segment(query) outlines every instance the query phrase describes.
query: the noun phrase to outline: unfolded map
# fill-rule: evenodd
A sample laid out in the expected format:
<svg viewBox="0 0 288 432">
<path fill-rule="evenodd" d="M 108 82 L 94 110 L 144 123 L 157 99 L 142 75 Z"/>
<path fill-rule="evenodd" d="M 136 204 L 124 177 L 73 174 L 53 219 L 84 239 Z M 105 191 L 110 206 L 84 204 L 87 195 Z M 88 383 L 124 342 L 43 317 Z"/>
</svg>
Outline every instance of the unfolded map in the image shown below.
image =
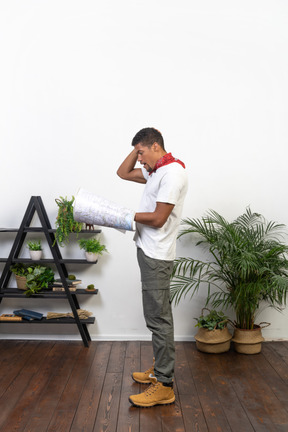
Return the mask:
<svg viewBox="0 0 288 432">
<path fill-rule="evenodd" d="M 84 189 L 80 189 L 75 197 L 74 206 L 74 217 L 75 221 L 92 225 L 96 225 L 110 227 L 122 230 L 126 230 L 135 231 L 135 225 L 134 221 L 135 211 L 125 207 L 121 206 L 102 197 L 94 194 Z"/>
</svg>

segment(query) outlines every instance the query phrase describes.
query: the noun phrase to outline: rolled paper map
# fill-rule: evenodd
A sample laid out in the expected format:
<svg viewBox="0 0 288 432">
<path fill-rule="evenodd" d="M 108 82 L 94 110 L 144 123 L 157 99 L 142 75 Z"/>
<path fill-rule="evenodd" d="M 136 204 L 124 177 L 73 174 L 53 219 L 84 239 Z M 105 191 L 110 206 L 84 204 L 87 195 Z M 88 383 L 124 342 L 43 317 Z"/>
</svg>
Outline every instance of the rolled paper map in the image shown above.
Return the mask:
<svg viewBox="0 0 288 432">
<path fill-rule="evenodd" d="M 126 230 L 135 231 L 135 224 L 134 219 L 135 215 L 135 211 L 121 206 L 81 188 L 76 195 L 74 203 L 74 208 L 73 213 L 75 221 L 92 225 L 94 225 L 110 227 L 122 230 Z"/>
</svg>

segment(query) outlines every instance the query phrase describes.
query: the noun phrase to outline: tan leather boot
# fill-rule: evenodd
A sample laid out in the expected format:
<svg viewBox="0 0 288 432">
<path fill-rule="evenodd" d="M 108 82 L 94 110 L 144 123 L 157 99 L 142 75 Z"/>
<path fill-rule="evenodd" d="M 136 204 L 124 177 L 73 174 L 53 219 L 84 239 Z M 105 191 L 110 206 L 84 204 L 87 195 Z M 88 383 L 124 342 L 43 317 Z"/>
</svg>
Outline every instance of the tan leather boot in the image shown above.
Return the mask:
<svg viewBox="0 0 288 432">
<path fill-rule="evenodd" d="M 151 376 L 151 384 L 144 392 L 137 395 L 133 395 L 129 397 L 130 403 L 138 407 L 151 407 L 157 405 L 162 405 L 171 404 L 175 402 L 175 396 L 173 388 L 165 385 L 157 380 L 157 378 Z"/>
<path fill-rule="evenodd" d="M 155 361 L 153 358 L 153 366 L 144 372 L 136 372 L 132 373 L 132 377 L 134 381 L 143 384 L 151 384 L 152 380 L 151 382 L 150 374 L 154 376 L 154 365 Z"/>
</svg>

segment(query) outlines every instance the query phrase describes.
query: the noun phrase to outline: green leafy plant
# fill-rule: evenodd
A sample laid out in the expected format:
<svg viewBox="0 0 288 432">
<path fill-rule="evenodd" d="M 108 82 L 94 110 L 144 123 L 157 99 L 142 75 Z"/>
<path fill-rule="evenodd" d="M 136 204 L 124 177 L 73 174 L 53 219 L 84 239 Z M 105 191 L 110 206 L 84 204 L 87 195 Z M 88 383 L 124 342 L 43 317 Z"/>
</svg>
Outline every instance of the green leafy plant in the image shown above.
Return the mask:
<svg viewBox="0 0 288 432">
<path fill-rule="evenodd" d="M 105 245 L 101 244 L 100 241 L 95 238 L 87 239 L 82 238 L 78 242 L 80 246 L 80 249 L 84 249 L 87 252 L 93 253 L 97 254 L 102 255 L 103 252 L 107 252 Z"/>
<path fill-rule="evenodd" d="M 54 246 L 56 242 L 62 247 L 69 242 L 69 237 L 70 233 L 74 233 L 78 234 L 82 228 L 82 223 L 76 222 L 73 216 L 73 204 L 75 199 L 73 196 L 71 200 L 69 200 L 66 198 L 60 197 L 60 199 L 55 199 L 56 202 L 59 208 L 58 213 L 55 224 L 56 226 L 55 238 Z"/>
<path fill-rule="evenodd" d="M 26 296 L 31 296 L 32 294 L 36 294 L 44 288 L 48 288 L 50 284 L 54 282 L 54 273 L 51 268 L 43 266 L 37 265 L 32 265 L 28 266 L 22 263 L 17 263 L 10 266 L 10 270 L 16 275 L 26 277 L 26 285 L 28 288 L 25 292 Z"/>
<path fill-rule="evenodd" d="M 222 329 L 226 327 L 229 320 L 227 316 L 225 316 L 223 312 L 219 312 L 216 310 L 210 310 L 206 308 L 202 308 L 202 315 L 198 318 L 194 318 L 197 322 L 196 326 L 194 327 L 205 328 L 211 331 L 215 329 Z M 206 309 L 209 313 L 205 316 L 203 312 Z"/>
<path fill-rule="evenodd" d="M 48 288 L 49 284 L 54 283 L 54 273 L 51 268 L 38 265 L 34 266 L 29 266 L 27 269 L 27 274 L 26 278 L 27 280 L 26 285 L 29 289 L 25 291 L 26 296 L 30 296 L 39 292 L 44 288 Z"/>
<path fill-rule="evenodd" d="M 68 280 L 72 280 L 70 281 L 76 280 L 76 276 L 72 274 L 69 274 L 68 276 Z"/>
<path fill-rule="evenodd" d="M 36 241 L 36 240 L 34 241 L 28 241 L 27 244 L 28 249 L 32 251 L 38 251 L 42 250 L 41 241 L 41 240 Z"/>
<path fill-rule="evenodd" d="M 87 290 L 94 290 L 95 288 L 94 284 L 91 284 L 87 285 Z"/>
<path fill-rule="evenodd" d="M 26 277 L 28 272 L 27 271 L 27 266 L 26 266 L 22 263 L 17 263 L 10 266 L 10 271 L 16 275 L 18 276 L 22 276 Z"/>
<path fill-rule="evenodd" d="M 242 329 L 253 329 L 256 317 L 262 307 L 272 307 L 279 311 L 286 302 L 288 291 L 288 265 L 287 256 L 288 248 L 283 242 L 283 224 L 278 224 L 272 221 L 268 222 L 263 216 L 257 213 L 252 213 L 249 207 L 246 212 L 230 223 L 213 209 L 200 219 L 187 219 L 183 221 L 185 228 L 180 232 L 179 237 L 192 234 L 197 237 L 196 246 L 200 245 L 210 252 L 210 258 L 207 262 L 187 257 L 181 257 L 175 261 L 171 285 L 171 297 L 176 304 L 189 292 L 193 296 L 198 290 L 201 284 L 205 284 L 207 288 L 207 298 L 206 305 L 210 303 L 215 308 L 225 309 L 229 307 L 233 308 L 236 316 L 235 327 Z"/>
</svg>

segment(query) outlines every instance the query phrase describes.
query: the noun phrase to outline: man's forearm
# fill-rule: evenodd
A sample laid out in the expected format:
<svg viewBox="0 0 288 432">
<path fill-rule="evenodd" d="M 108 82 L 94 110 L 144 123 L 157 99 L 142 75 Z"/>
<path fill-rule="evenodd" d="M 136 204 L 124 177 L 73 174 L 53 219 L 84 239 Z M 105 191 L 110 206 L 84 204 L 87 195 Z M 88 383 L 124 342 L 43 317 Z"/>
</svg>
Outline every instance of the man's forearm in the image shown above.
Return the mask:
<svg viewBox="0 0 288 432">
<path fill-rule="evenodd" d="M 146 181 L 140 168 L 135 168 L 135 164 L 136 164 L 138 158 L 138 154 L 137 153 L 134 149 L 124 160 L 117 170 L 117 175 L 123 179 L 140 183 L 146 183 Z"/>
<path fill-rule="evenodd" d="M 174 207 L 174 205 L 173 204 L 165 203 L 161 203 L 157 202 L 156 208 L 154 212 L 139 212 L 135 214 L 134 221 L 146 225 L 156 228 L 161 228 L 166 222 L 172 211 Z"/>
<path fill-rule="evenodd" d="M 131 153 L 127 156 L 119 167 L 117 171 L 117 175 L 124 179 L 125 179 L 130 172 L 132 172 L 135 167 L 135 165 L 137 161 L 137 153 L 134 148 Z"/>
<path fill-rule="evenodd" d="M 155 216 L 155 212 L 152 213 L 148 212 L 142 213 L 138 212 L 140 213 L 135 213 L 134 221 L 146 225 L 156 228 L 160 228 L 162 227 L 162 223 L 160 223 L 160 219 L 159 221 L 156 214 Z"/>
</svg>

